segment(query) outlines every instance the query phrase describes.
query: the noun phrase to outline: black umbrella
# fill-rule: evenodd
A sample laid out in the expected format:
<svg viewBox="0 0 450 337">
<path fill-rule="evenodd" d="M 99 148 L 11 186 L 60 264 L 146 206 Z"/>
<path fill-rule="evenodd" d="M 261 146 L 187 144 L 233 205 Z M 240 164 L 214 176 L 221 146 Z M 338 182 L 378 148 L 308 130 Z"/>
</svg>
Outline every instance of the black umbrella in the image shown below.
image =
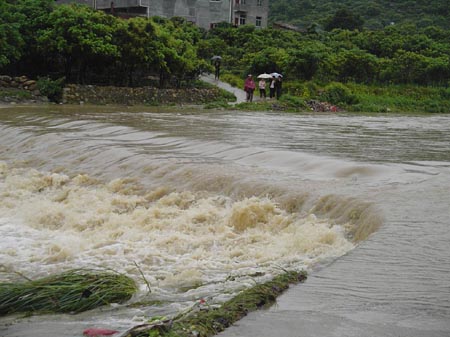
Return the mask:
<svg viewBox="0 0 450 337">
<path fill-rule="evenodd" d="M 213 61 L 218 60 L 222 60 L 222 57 L 217 55 L 214 56 L 210 59 Z"/>
</svg>

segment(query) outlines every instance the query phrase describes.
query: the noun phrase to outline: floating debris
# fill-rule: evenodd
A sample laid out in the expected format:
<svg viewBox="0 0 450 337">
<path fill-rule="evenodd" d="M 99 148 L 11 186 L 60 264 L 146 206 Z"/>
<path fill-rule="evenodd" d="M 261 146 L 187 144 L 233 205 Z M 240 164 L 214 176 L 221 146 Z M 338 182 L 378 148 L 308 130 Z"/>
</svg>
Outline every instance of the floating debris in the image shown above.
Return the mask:
<svg viewBox="0 0 450 337">
<path fill-rule="evenodd" d="M 161 337 L 165 336 L 169 337 L 210 337 L 224 330 L 232 324 L 245 316 L 250 312 L 271 305 L 282 292 L 289 288 L 289 284 L 293 284 L 305 281 L 307 276 L 305 271 L 298 272 L 292 271 L 288 271 L 265 283 L 257 285 L 242 292 L 219 307 L 213 307 L 209 308 L 198 304 L 204 304 L 203 298 L 196 305 L 186 312 L 184 312 L 173 318 L 154 321 L 148 324 L 142 324 L 132 328 L 123 334 L 122 337 L 140 337 L 157 336 Z"/>
</svg>

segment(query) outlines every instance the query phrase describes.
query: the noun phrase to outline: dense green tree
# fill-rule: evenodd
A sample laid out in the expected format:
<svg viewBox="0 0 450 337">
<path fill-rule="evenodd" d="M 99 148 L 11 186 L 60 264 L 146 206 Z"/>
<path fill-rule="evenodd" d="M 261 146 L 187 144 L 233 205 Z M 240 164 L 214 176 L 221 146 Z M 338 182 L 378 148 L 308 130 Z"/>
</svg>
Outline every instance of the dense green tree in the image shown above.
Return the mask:
<svg viewBox="0 0 450 337">
<path fill-rule="evenodd" d="M 24 20 L 24 16 L 17 12 L 14 7 L 5 0 L 0 0 L 0 69 L 21 57 L 23 51 L 22 48 L 25 44 L 23 37 L 20 33 L 20 22 Z"/>
<path fill-rule="evenodd" d="M 287 71 L 296 78 L 306 80 L 312 80 L 317 73 L 325 59 L 328 57 L 329 50 L 323 43 L 315 41 L 306 41 L 297 48 L 293 49 L 288 49 Z"/>
<path fill-rule="evenodd" d="M 364 28 L 371 29 L 381 29 L 392 24 L 401 24 L 407 22 L 415 22 L 420 27 L 425 27 L 432 25 L 447 29 L 450 29 L 450 2 L 447 0 L 394 0 L 342 0 L 338 1 L 330 0 L 272 0 L 269 2 L 270 10 L 270 14 L 269 18 L 270 22 L 280 22 L 290 23 L 306 29 L 314 23 L 325 25 L 326 19 L 333 15 L 339 10 L 343 8 L 351 9 L 354 14 L 361 17 L 364 21 Z"/>
<path fill-rule="evenodd" d="M 50 14 L 54 8 L 54 0 L 12 0 L 15 12 L 20 15 L 21 19 L 18 21 L 20 33 L 26 46 L 23 51 L 20 61 L 18 62 L 16 71 L 21 74 L 26 73 L 32 77 L 36 77 L 40 75 L 47 75 L 49 67 L 53 62 L 53 60 L 45 57 L 38 49 L 38 42 L 37 42 L 39 31 L 46 29 L 49 25 L 48 19 Z"/>
<path fill-rule="evenodd" d="M 68 80 L 74 80 L 78 82 L 83 82 L 88 66 L 95 67 L 103 66 L 101 62 L 104 58 L 118 55 L 117 46 L 112 43 L 114 28 L 115 30 L 115 18 L 100 11 L 96 11 L 85 6 L 75 4 L 66 6 L 57 6 L 54 11 L 50 14 L 48 20 L 49 24 L 48 28 L 41 30 L 38 40 L 41 52 L 46 54 L 50 53 L 62 59 L 64 63 L 65 75 Z M 72 70 L 76 67 L 76 77 L 73 77 Z"/>
<path fill-rule="evenodd" d="M 172 85 L 179 85 L 181 80 L 190 80 L 203 69 L 208 67 L 208 63 L 204 60 L 198 59 L 197 48 L 191 41 L 195 41 L 196 32 L 189 31 L 189 27 L 195 27 L 185 21 L 182 25 L 179 20 L 169 20 L 161 21 L 160 29 L 156 33 L 158 55 L 159 54 L 157 67 L 159 68 L 160 80 L 160 85 L 164 86 L 168 80 L 172 80 Z M 191 37 L 186 39 L 186 34 Z"/>
<path fill-rule="evenodd" d="M 426 72 L 427 63 L 427 58 L 424 56 L 414 52 L 409 51 L 399 50 L 387 64 L 382 73 L 382 79 L 395 83 L 405 83 L 409 84 L 414 83 L 422 83 Z"/>
<path fill-rule="evenodd" d="M 244 73 L 260 74 L 265 72 L 269 73 L 276 72 L 283 73 L 287 70 L 286 65 L 287 65 L 288 55 L 285 49 L 281 48 L 267 47 L 255 53 L 250 53 L 246 54 L 243 60 L 244 66 L 245 64 Z"/>
<path fill-rule="evenodd" d="M 159 63 L 162 57 L 159 53 L 157 39 L 156 37 L 158 28 L 155 22 L 145 18 L 135 18 L 127 20 L 119 20 L 115 29 L 113 41 L 116 46 L 119 53 L 118 62 L 122 70 L 127 75 L 123 77 L 128 79 L 128 85 L 132 85 L 134 72 L 138 69 L 143 69 L 148 71 L 152 65 Z"/>
<path fill-rule="evenodd" d="M 194 79 L 202 70 L 211 69 L 210 58 L 218 54 L 222 56 L 224 68 L 236 74 L 271 72 L 282 72 L 287 80 L 292 78 L 324 82 L 329 81 L 391 83 L 412 83 L 424 85 L 448 85 L 450 74 L 450 35 L 447 30 L 437 26 L 422 27 L 416 23 L 390 24 L 376 31 L 335 28 L 330 32 L 321 30 L 319 24 L 304 33 L 275 29 L 257 29 L 249 24 L 237 27 L 224 23 L 209 31 L 203 30 L 181 18 L 142 18 L 122 19 L 79 5 L 62 5 L 54 7 L 51 0 L 0 0 L 0 68 L 10 74 L 66 74 L 68 81 L 75 82 L 138 85 L 149 75 L 159 75 L 161 85 L 178 85 L 183 81 Z M 315 0 L 303 1 L 292 0 L 293 8 L 301 8 L 306 11 L 317 10 Z M 356 0 L 351 13 L 361 13 L 361 9 L 369 10 L 362 0 Z M 373 2 L 371 19 L 376 18 L 384 0 Z M 421 2 L 415 4 L 400 1 L 404 10 L 422 7 Z M 336 11 L 336 7 L 327 2 L 319 6 L 326 9 Z M 348 8 L 348 0 L 343 0 L 341 8 Z M 341 22 L 348 23 L 348 15 L 343 15 L 335 18 L 347 18 Z M 279 6 L 288 4 L 280 0 Z"/>
<path fill-rule="evenodd" d="M 421 84 L 433 84 L 438 85 L 445 86 L 449 85 L 450 77 L 450 56 L 442 56 L 435 58 L 428 58 L 428 62 L 425 69 L 424 76 L 422 79 Z"/>
<path fill-rule="evenodd" d="M 349 10 L 345 9 L 340 9 L 331 17 L 327 21 L 325 26 L 325 30 L 330 31 L 337 28 L 339 29 L 356 30 L 362 30 L 363 25 L 364 21 L 360 16 L 355 14 Z"/>
<path fill-rule="evenodd" d="M 352 81 L 361 83 L 364 82 L 369 83 L 373 82 L 378 78 L 379 66 L 378 58 L 374 55 L 359 49 L 353 49 L 349 50 L 343 50 L 336 54 L 334 67 L 337 79 L 342 82 Z"/>
</svg>

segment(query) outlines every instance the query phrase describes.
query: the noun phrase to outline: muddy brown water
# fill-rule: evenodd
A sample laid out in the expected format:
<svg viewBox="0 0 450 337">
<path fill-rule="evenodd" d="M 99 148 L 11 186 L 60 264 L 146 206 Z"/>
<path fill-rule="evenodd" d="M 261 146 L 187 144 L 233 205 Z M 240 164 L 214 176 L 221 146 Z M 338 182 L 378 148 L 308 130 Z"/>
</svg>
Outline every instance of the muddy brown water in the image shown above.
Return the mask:
<svg viewBox="0 0 450 337">
<path fill-rule="evenodd" d="M 18 281 L 18 273 L 35 278 L 75 267 L 107 267 L 133 276 L 141 289 L 127 305 L 116 304 L 77 315 L 9 316 L 0 318 L 0 337 L 80 336 L 86 327 L 105 327 L 123 331 L 154 316 L 170 316 L 195 305 L 203 298 L 210 304 L 220 303 L 256 281 L 265 281 L 283 268 L 306 269 L 311 273 L 306 283 L 293 287 L 270 309 L 253 313 L 225 331 L 220 336 L 448 336 L 450 332 L 450 227 L 450 115 L 409 115 L 293 114 L 274 112 L 207 111 L 195 107 L 179 109 L 102 107 L 48 107 L 0 108 L 0 277 L 2 281 Z M 149 305 L 136 307 L 128 304 L 146 300 Z M 142 271 L 151 287 L 150 293 L 141 277 Z"/>
</svg>

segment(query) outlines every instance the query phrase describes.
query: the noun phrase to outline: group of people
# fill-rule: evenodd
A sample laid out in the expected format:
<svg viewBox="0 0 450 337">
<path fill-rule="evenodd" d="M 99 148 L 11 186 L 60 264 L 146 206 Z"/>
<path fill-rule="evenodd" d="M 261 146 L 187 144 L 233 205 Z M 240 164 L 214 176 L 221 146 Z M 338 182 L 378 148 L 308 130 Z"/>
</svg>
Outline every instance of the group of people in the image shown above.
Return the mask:
<svg viewBox="0 0 450 337">
<path fill-rule="evenodd" d="M 269 96 L 271 99 L 277 97 L 275 98 L 279 99 L 281 95 L 282 83 L 282 75 L 275 73 L 271 74 L 279 76 L 273 76 L 269 78 Z M 254 80 L 252 74 L 249 74 L 245 80 L 244 89 L 246 93 L 246 102 L 252 102 L 253 100 L 254 91 L 256 90 L 256 85 Z M 215 80 L 218 81 L 220 77 L 220 73 L 221 63 L 222 58 L 216 55 L 211 58 L 215 71 Z M 266 99 L 266 87 L 267 83 L 265 78 L 260 78 L 258 84 L 260 99 Z"/>
<path fill-rule="evenodd" d="M 269 96 L 271 99 L 275 97 L 279 99 L 281 95 L 282 83 L 282 77 L 280 76 L 270 78 L 269 91 Z M 246 102 L 253 102 L 253 95 L 256 88 L 256 85 L 251 74 L 249 74 L 245 80 L 244 89 L 246 93 Z M 258 84 L 259 91 L 261 99 L 266 99 L 266 79 L 261 78 Z"/>
</svg>

